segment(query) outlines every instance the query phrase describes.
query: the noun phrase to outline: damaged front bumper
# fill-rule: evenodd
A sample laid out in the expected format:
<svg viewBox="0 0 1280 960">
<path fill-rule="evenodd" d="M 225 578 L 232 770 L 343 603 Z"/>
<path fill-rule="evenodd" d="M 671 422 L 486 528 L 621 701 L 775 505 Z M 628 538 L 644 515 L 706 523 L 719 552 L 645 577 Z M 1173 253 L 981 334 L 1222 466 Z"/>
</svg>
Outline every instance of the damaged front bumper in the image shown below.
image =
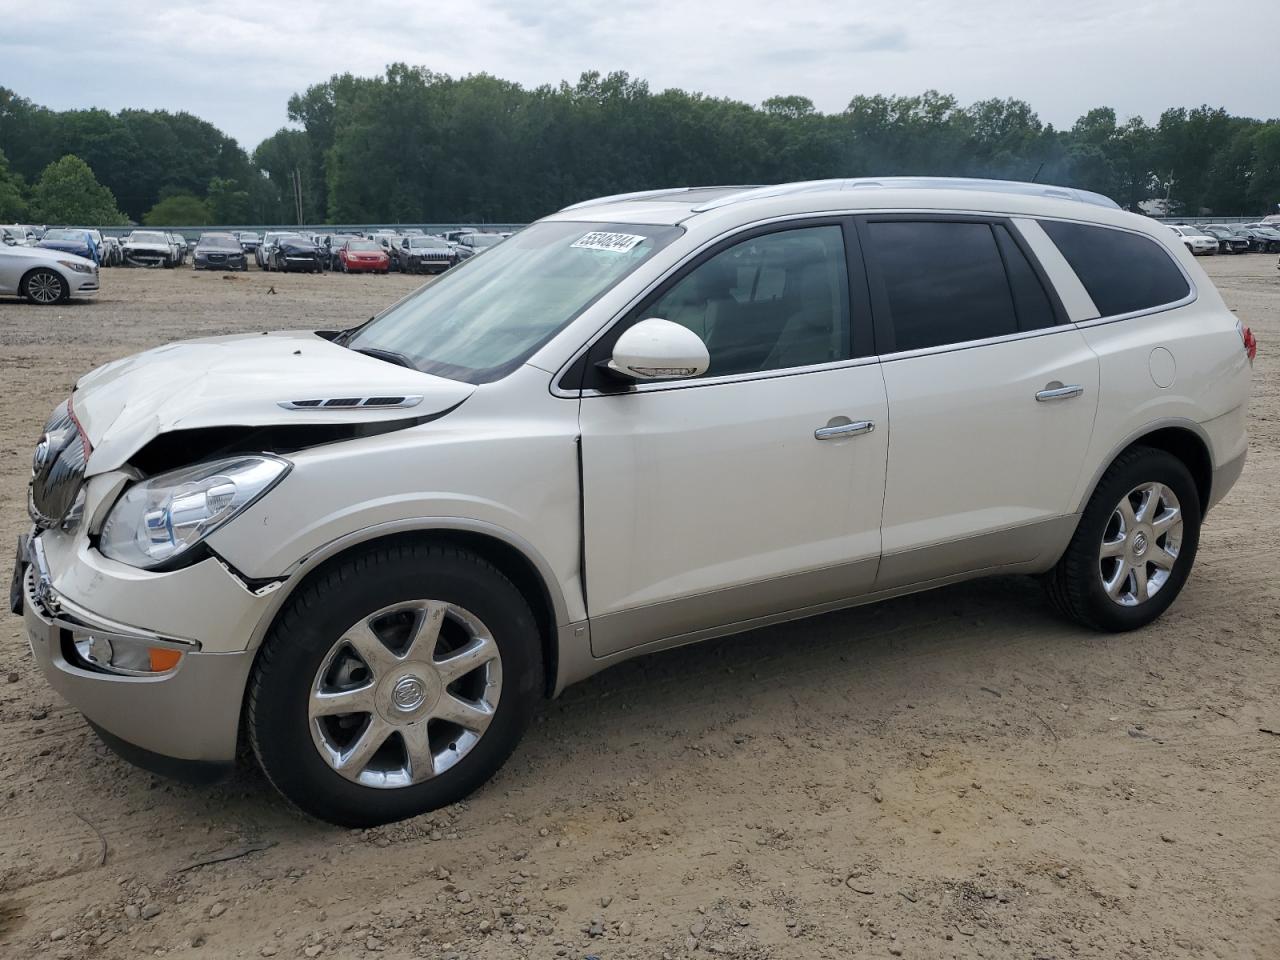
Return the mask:
<svg viewBox="0 0 1280 960">
<path fill-rule="evenodd" d="M 41 534 L 33 532 L 20 540 L 9 602 L 24 618 L 27 637 L 35 660 L 51 687 L 82 713 L 106 743 L 127 760 L 155 772 L 195 782 L 211 782 L 228 772 L 234 764 L 243 695 L 254 657 L 246 632 L 238 650 L 225 650 L 229 637 L 215 638 L 213 645 L 185 634 L 133 626 L 132 621 L 92 611 L 58 589 Z M 229 571 L 212 569 L 213 560 L 167 574 L 114 570 L 107 573 L 117 582 L 158 577 L 180 577 L 187 584 L 150 584 L 146 592 L 154 601 L 160 590 L 181 595 L 193 588 L 192 579 L 207 581 L 217 575 L 245 594 L 245 607 L 261 606 L 265 601 L 238 583 Z M 157 669 L 146 671 L 119 668 L 101 653 L 114 648 L 157 652 L 160 658 L 150 661 Z M 122 566 L 105 560 L 90 576 L 101 585 L 103 569 Z M 228 623 L 251 620 L 228 611 Z M 117 594 L 126 599 L 131 591 L 124 589 Z M 198 615 L 190 626 L 199 627 Z"/>
</svg>

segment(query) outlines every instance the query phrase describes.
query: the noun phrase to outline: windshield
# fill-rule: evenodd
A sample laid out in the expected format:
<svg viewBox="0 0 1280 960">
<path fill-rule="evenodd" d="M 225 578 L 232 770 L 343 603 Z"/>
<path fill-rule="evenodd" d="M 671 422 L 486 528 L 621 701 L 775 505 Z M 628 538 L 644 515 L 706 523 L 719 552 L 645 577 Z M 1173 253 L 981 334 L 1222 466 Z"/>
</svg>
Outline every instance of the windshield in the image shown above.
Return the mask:
<svg viewBox="0 0 1280 960">
<path fill-rule="evenodd" d="M 129 242 L 141 243 L 168 244 L 168 240 L 163 234 L 154 232 L 135 232 L 130 235 Z"/>
<path fill-rule="evenodd" d="M 348 251 L 355 252 L 381 252 L 382 248 L 377 243 L 367 240 L 360 240 L 358 241 L 350 241 L 346 244 Z"/>
<path fill-rule="evenodd" d="M 239 252 L 241 248 L 239 241 L 229 235 L 214 235 L 206 234 L 200 238 L 198 245 L 201 249 L 224 250 L 229 250 Z"/>
<path fill-rule="evenodd" d="M 447 248 L 448 246 L 444 241 L 433 238 L 421 237 L 410 237 L 409 242 L 412 248 Z"/>
<path fill-rule="evenodd" d="M 70 241 L 82 243 L 86 240 L 84 231 L 80 231 L 68 229 L 52 229 L 47 231 L 43 239 L 47 241 Z"/>
<path fill-rule="evenodd" d="M 674 226 L 541 222 L 521 231 L 485 257 L 473 258 L 358 330 L 347 344 L 353 349 L 378 349 L 404 355 L 425 372 L 473 383 L 489 382 L 510 373 L 607 290 L 683 232 Z"/>
<path fill-rule="evenodd" d="M 485 248 L 494 246 L 504 240 L 505 238 L 500 235 L 486 234 L 476 234 L 467 238 L 467 244 L 475 248 Z"/>
</svg>

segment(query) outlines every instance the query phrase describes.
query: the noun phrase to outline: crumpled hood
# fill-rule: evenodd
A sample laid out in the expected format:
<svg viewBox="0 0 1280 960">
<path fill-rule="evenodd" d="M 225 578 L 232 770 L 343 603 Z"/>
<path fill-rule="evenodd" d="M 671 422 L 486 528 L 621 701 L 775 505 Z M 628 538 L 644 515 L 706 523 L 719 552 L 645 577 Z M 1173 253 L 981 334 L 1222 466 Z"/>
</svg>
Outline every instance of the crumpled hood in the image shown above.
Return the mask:
<svg viewBox="0 0 1280 960">
<path fill-rule="evenodd" d="M 107 364 L 81 378 L 72 395 L 73 412 L 93 447 L 85 474 L 89 476 L 117 469 L 153 438 L 162 433 L 208 427 L 378 423 L 431 416 L 460 403 L 474 391 L 474 385 L 429 375 L 348 350 L 307 331 L 195 339 L 167 345 Z M 282 402 L 379 398 L 384 406 L 316 406 L 284 408 Z M 387 399 L 406 398 L 405 406 L 385 406 Z"/>
</svg>

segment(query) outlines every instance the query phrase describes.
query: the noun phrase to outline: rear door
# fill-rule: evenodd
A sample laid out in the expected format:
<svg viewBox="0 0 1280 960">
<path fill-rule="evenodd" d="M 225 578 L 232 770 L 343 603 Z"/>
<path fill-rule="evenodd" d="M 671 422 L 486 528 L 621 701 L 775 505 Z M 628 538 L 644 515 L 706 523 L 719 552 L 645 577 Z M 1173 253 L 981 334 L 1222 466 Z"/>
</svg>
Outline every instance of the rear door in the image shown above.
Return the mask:
<svg viewBox="0 0 1280 960">
<path fill-rule="evenodd" d="M 1067 319 L 1050 283 L 1013 224 L 999 217 L 880 215 L 859 218 L 891 422 L 882 530 L 883 554 L 876 588 L 883 589 L 1035 559 L 1056 540 L 1075 507 L 1071 500 L 1090 440 L 1098 401 L 1099 361 L 1080 333 Z"/>
</svg>

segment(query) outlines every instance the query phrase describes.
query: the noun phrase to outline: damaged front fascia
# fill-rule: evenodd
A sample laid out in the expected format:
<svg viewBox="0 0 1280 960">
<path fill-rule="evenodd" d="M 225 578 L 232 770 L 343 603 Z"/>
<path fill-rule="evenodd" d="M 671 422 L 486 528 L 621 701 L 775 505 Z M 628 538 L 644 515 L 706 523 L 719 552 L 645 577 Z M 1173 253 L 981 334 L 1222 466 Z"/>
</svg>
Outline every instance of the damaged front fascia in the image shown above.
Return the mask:
<svg viewBox="0 0 1280 960">
<path fill-rule="evenodd" d="M 384 434 L 421 425 L 444 417 L 461 405 L 461 402 L 431 415 L 366 423 L 312 424 L 299 423 L 258 426 L 220 426 L 171 431 L 157 435 L 129 459 L 129 463 L 147 476 L 226 456 L 266 453 L 283 455 L 314 447 Z"/>
</svg>

